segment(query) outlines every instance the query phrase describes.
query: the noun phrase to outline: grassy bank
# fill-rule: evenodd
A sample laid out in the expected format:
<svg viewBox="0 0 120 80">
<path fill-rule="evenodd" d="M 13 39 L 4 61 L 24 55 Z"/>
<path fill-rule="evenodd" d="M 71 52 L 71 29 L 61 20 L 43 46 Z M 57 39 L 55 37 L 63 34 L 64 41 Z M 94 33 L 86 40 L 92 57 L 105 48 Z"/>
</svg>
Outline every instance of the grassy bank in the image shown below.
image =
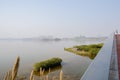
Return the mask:
<svg viewBox="0 0 120 80">
<path fill-rule="evenodd" d="M 89 58 L 94 59 L 97 54 L 102 47 L 103 45 L 103 43 L 99 43 L 101 44 L 97 44 L 85 45 L 75 46 L 71 48 L 64 48 L 65 51 L 68 51 L 74 53 L 78 55 L 84 56 L 88 56 Z"/>
</svg>

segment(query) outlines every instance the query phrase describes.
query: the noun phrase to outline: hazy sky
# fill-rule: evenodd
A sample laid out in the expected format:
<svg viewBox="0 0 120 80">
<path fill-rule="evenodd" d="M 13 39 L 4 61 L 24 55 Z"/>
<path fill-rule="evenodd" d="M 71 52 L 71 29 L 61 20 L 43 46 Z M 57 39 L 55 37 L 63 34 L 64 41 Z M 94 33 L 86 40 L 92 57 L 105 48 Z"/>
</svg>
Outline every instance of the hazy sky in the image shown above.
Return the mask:
<svg viewBox="0 0 120 80">
<path fill-rule="evenodd" d="M 13 37 L 18 38 L 25 37 L 44 36 L 51 35 L 61 37 L 70 37 L 82 35 L 89 36 L 107 36 L 117 29 L 120 30 L 120 0 L 0 0 L 0 38 Z"/>
</svg>

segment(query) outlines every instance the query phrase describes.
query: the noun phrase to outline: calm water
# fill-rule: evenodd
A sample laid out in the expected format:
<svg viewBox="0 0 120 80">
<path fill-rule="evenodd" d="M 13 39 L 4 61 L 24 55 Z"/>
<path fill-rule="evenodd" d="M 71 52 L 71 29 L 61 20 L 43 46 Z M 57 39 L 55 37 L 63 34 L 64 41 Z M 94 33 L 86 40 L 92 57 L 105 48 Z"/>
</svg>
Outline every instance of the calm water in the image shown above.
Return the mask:
<svg viewBox="0 0 120 80">
<path fill-rule="evenodd" d="M 67 47 L 71 47 L 75 45 L 89 44 L 94 43 L 99 43 L 96 41 L 97 42 L 92 42 L 86 41 L 88 42 L 70 41 L 56 41 L 58 42 L 52 41 L 47 42 L 37 41 L 0 41 L 0 80 L 6 72 L 11 69 L 14 63 L 17 56 L 19 55 L 21 60 L 20 59 L 20 63 L 19 74 L 17 75 L 25 75 L 29 76 L 32 69 L 34 63 L 38 62 L 54 57 L 58 57 L 62 58 L 63 62 L 62 63 L 62 69 L 64 73 L 65 79 L 63 80 L 79 80 L 80 78 L 83 74 L 91 62 L 91 60 L 87 57 L 80 56 L 73 54 L 69 52 L 64 51 L 64 48 Z M 60 70 L 52 72 L 54 75 L 58 74 Z"/>
</svg>

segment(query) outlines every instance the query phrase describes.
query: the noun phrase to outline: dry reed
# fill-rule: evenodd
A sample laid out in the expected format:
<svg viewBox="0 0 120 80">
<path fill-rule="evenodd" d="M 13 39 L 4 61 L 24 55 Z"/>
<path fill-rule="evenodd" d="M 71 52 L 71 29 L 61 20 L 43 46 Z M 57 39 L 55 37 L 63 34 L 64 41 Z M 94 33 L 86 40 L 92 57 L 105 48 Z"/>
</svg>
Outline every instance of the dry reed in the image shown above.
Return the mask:
<svg viewBox="0 0 120 80">
<path fill-rule="evenodd" d="M 4 80 L 15 80 L 15 79 L 17 75 L 19 66 L 20 58 L 19 56 L 18 56 L 12 69 L 13 70 L 8 71 L 5 77 L 4 76 Z"/>
<path fill-rule="evenodd" d="M 33 76 L 34 71 L 32 69 L 32 71 L 30 75 L 30 80 L 33 80 L 34 77 Z"/>
<path fill-rule="evenodd" d="M 63 71 L 61 69 L 60 74 L 60 80 L 62 80 L 63 76 Z"/>
<path fill-rule="evenodd" d="M 19 56 L 18 56 L 16 61 L 13 67 L 12 72 L 12 80 L 16 80 L 14 79 L 16 78 L 19 66 L 19 62 L 20 60 Z"/>
</svg>

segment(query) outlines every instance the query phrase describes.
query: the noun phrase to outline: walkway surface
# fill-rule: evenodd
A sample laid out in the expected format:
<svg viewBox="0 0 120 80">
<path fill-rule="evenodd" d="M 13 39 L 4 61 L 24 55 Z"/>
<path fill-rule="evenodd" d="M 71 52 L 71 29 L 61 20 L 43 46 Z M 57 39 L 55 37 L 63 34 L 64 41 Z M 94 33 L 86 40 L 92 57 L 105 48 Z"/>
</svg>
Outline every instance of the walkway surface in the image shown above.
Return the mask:
<svg viewBox="0 0 120 80">
<path fill-rule="evenodd" d="M 108 80 L 119 80 L 118 73 L 118 65 L 117 52 L 116 39 L 116 35 L 113 40 L 114 40 L 113 43 L 112 53 L 111 58 L 110 65 L 109 78 Z"/>
<path fill-rule="evenodd" d="M 120 80 L 120 34 L 117 34 L 116 37 L 117 48 L 117 52 L 118 62 L 118 69 L 119 71 L 118 70 L 119 74 L 118 72 L 119 76 L 119 80 Z"/>
</svg>

